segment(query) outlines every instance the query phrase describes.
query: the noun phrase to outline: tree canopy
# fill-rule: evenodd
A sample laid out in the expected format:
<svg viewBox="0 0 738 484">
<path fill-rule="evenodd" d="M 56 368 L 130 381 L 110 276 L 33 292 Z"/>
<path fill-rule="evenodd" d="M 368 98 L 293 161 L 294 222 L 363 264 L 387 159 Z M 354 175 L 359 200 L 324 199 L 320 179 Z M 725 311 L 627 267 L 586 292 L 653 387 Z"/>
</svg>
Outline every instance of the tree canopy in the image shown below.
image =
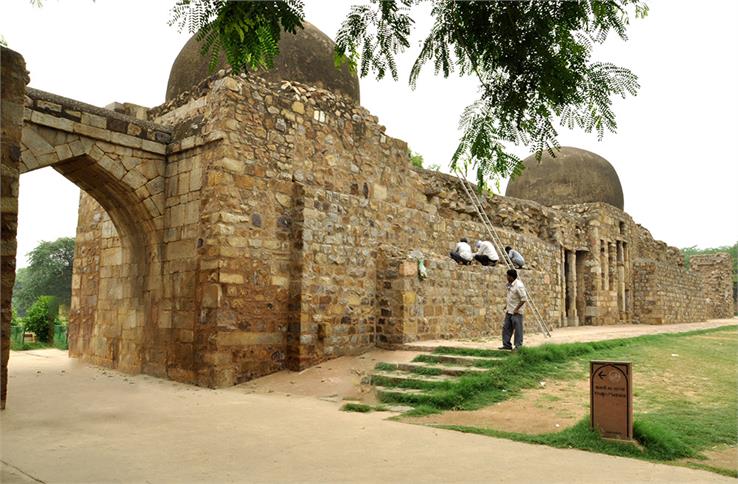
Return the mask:
<svg viewBox="0 0 738 484">
<path fill-rule="evenodd" d="M 410 47 L 409 39 L 414 27 L 413 8 L 422 3 L 431 3 L 433 22 L 410 72 L 409 84 L 414 87 L 424 66 L 431 63 L 436 73 L 447 77 L 453 72 L 477 77 L 481 86 L 479 99 L 463 111 L 459 124 L 463 134 L 451 161 L 452 167 L 473 167 L 481 186 L 488 175 L 497 179 L 520 173 L 522 161 L 508 150 L 509 145 L 525 146 L 539 155 L 545 150 L 554 154 L 558 146 L 558 127 L 578 127 L 602 138 L 607 131 L 615 132 L 617 125 L 612 106 L 613 98 L 636 94 L 639 87 L 636 75 L 626 68 L 592 60 L 593 48 L 614 34 L 626 41 L 630 17 L 644 17 L 649 9 L 643 0 L 571 0 L 530 2 L 473 0 L 370 0 L 369 4 L 353 5 L 336 36 L 335 56 L 337 65 L 347 63 L 362 76 L 374 74 L 379 80 L 387 75 L 398 78 L 397 57 Z M 278 52 L 278 42 L 282 31 L 293 32 L 302 26 L 304 7 L 302 0 L 250 2 L 230 2 L 223 0 L 178 0 L 172 11 L 171 23 L 198 33 L 214 63 L 222 49 L 235 72 L 270 67 Z"/>
<path fill-rule="evenodd" d="M 60 238 L 51 242 L 43 241 L 28 254 L 29 260 L 29 266 L 18 270 L 16 274 L 16 281 L 13 293 L 13 306 L 19 315 L 23 315 L 39 296 L 55 296 L 59 303 L 69 305 L 71 301 L 71 288 L 75 242 L 75 238 Z"/>
</svg>

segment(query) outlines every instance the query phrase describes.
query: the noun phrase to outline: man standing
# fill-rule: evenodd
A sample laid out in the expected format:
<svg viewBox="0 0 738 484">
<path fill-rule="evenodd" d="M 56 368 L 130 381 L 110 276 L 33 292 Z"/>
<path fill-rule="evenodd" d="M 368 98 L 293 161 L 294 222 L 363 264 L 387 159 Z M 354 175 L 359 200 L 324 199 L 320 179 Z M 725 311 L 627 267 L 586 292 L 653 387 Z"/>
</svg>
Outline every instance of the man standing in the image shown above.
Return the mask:
<svg viewBox="0 0 738 484">
<path fill-rule="evenodd" d="M 472 258 L 472 253 L 471 248 L 466 238 L 461 238 L 459 242 L 457 243 L 454 251 L 450 253 L 450 257 L 459 264 L 466 265 L 471 264 Z"/>
<path fill-rule="evenodd" d="M 495 266 L 499 260 L 499 257 L 492 243 L 489 241 L 483 240 L 485 241 L 477 241 L 475 246 L 477 250 L 474 256 L 474 259 L 484 266 Z"/>
<path fill-rule="evenodd" d="M 505 350 L 512 350 L 511 339 L 514 332 L 515 349 L 517 349 L 523 346 L 523 319 L 522 308 L 527 301 L 527 296 L 525 288 L 522 282 L 518 279 L 518 275 L 516 269 L 511 269 L 507 271 L 507 286 L 506 313 L 502 331 L 502 341 L 503 345 L 498 349 Z"/>
</svg>

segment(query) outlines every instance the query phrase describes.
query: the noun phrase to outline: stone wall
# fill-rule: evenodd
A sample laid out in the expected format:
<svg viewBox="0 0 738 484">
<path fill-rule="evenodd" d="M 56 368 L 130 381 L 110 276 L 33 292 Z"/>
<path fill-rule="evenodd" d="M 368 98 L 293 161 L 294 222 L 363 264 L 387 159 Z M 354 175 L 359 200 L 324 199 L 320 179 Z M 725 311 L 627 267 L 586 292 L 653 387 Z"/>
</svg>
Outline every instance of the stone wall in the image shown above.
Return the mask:
<svg viewBox="0 0 738 484">
<path fill-rule="evenodd" d="M 702 278 L 698 275 L 687 271 L 682 267 L 670 265 L 650 259 L 638 259 L 634 264 L 633 270 L 634 274 L 634 323 L 641 324 L 670 324 L 687 322 L 702 321 L 710 318 L 706 310 Z"/>
<path fill-rule="evenodd" d="M 720 318 L 728 318 L 734 315 L 732 288 L 732 258 L 727 252 L 707 255 L 693 256 L 690 260 L 691 271 L 686 270 L 682 264 L 671 264 L 651 259 L 640 259 L 636 261 L 634 268 L 635 302 L 636 323 L 647 324 L 669 324 Z"/>
<path fill-rule="evenodd" d="M 295 83 L 271 84 L 254 77 L 232 77 L 223 71 L 180 97 L 143 114 L 134 106 L 136 116 L 167 127 L 173 136 L 167 148 L 159 297 L 150 303 L 156 314 L 155 324 L 147 323 L 141 362 L 144 372 L 213 387 L 232 385 L 285 368 L 301 369 L 328 358 L 359 352 L 376 344 L 398 344 L 425 339 L 499 335 L 505 292 L 505 267 L 455 266 L 447 257 L 459 237 L 488 238 L 457 178 L 411 167 L 406 143 L 387 136 L 375 117 L 349 100 Z M 638 311 L 644 311 L 645 318 L 680 321 L 693 319 L 690 304 L 670 301 L 688 288 L 674 285 L 681 271 L 676 250 L 654 240 L 623 211 L 601 203 L 549 208 L 533 202 L 504 197 L 482 198 L 483 206 L 503 241 L 525 254 L 527 265 L 520 275 L 549 327 L 639 322 Z M 88 223 L 92 212 L 80 211 L 80 227 L 94 238 L 86 249 L 88 256 L 116 246 Z M 429 278 L 420 281 L 408 253 L 420 250 L 428 262 Z M 651 315 L 644 302 L 650 291 L 658 301 L 660 313 Z M 527 331 L 537 330 L 531 311 L 527 311 Z M 92 280 L 105 280 L 102 264 Z M 79 294 L 84 296 L 84 278 L 81 274 Z M 110 325 L 98 317 L 96 325 Z M 109 297 L 98 289 L 97 298 Z"/>
<path fill-rule="evenodd" d="M 0 47 L 0 65 L 1 113 L 2 147 L 0 165 L 0 198 L 1 202 L 0 235 L 0 343 L 0 409 L 4 409 L 7 395 L 7 369 L 10 347 L 11 302 L 13 286 L 15 281 L 16 239 L 18 216 L 19 167 L 21 155 L 20 145 L 23 122 L 24 89 L 29 80 L 24 60 L 21 55 L 4 47 Z"/>
<path fill-rule="evenodd" d="M 394 258 L 387 260 L 379 277 L 383 287 L 378 302 L 379 315 L 377 327 L 377 340 L 379 344 L 400 344 L 432 339 L 469 338 L 499 334 L 502 319 L 506 290 L 505 270 L 501 267 L 459 266 L 449 259 L 424 260 L 428 276 L 423 280 L 419 280 L 417 260 L 402 258 Z"/>
<path fill-rule="evenodd" d="M 726 253 L 704 255 L 697 255 L 690 258 L 690 270 L 701 277 L 704 297 L 705 312 L 709 318 L 729 318 L 735 314 L 735 305 L 733 293 L 733 283 L 732 279 L 733 263 L 731 255 Z"/>
</svg>

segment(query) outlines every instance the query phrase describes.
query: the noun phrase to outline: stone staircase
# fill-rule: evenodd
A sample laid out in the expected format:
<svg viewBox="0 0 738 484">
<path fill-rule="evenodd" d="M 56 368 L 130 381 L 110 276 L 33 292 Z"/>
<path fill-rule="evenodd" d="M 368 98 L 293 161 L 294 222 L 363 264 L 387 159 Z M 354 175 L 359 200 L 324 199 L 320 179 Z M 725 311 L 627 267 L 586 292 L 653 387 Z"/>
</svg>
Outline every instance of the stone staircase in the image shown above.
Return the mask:
<svg viewBox="0 0 738 484">
<path fill-rule="evenodd" d="M 462 353 L 472 353 L 476 350 L 441 348 L 427 354 L 418 355 L 412 362 L 404 363 L 378 363 L 371 375 L 371 382 L 374 387 L 378 397 L 382 402 L 396 403 L 423 404 L 424 400 L 438 397 L 449 390 L 451 386 L 460 382 L 464 376 L 485 374 L 495 365 L 508 356 L 508 352 L 489 351 L 479 352 L 483 355 L 471 355 Z"/>
</svg>

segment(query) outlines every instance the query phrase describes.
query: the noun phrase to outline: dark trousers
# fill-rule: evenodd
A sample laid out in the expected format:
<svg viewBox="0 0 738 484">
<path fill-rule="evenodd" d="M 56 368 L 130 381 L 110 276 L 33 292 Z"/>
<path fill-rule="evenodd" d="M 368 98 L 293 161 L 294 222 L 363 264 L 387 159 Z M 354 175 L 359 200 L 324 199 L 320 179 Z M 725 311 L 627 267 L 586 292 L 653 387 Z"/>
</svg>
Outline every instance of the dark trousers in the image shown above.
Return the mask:
<svg viewBox="0 0 738 484">
<path fill-rule="evenodd" d="M 463 258 L 457 253 L 451 251 L 450 256 L 450 257 L 459 264 L 469 265 L 472 262 Z"/>
<path fill-rule="evenodd" d="M 475 254 L 474 259 L 484 266 L 494 266 L 497 264 L 497 260 L 493 260 L 491 259 L 486 255 L 476 255 Z"/>
<path fill-rule="evenodd" d="M 514 314 L 506 313 L 502 331 L 502 342 L 504 347 L 512 349 L 511 338 L 514 332 L 514 338 L 515 348 L 523 346 L 523 314 Z"/>
</svg>

